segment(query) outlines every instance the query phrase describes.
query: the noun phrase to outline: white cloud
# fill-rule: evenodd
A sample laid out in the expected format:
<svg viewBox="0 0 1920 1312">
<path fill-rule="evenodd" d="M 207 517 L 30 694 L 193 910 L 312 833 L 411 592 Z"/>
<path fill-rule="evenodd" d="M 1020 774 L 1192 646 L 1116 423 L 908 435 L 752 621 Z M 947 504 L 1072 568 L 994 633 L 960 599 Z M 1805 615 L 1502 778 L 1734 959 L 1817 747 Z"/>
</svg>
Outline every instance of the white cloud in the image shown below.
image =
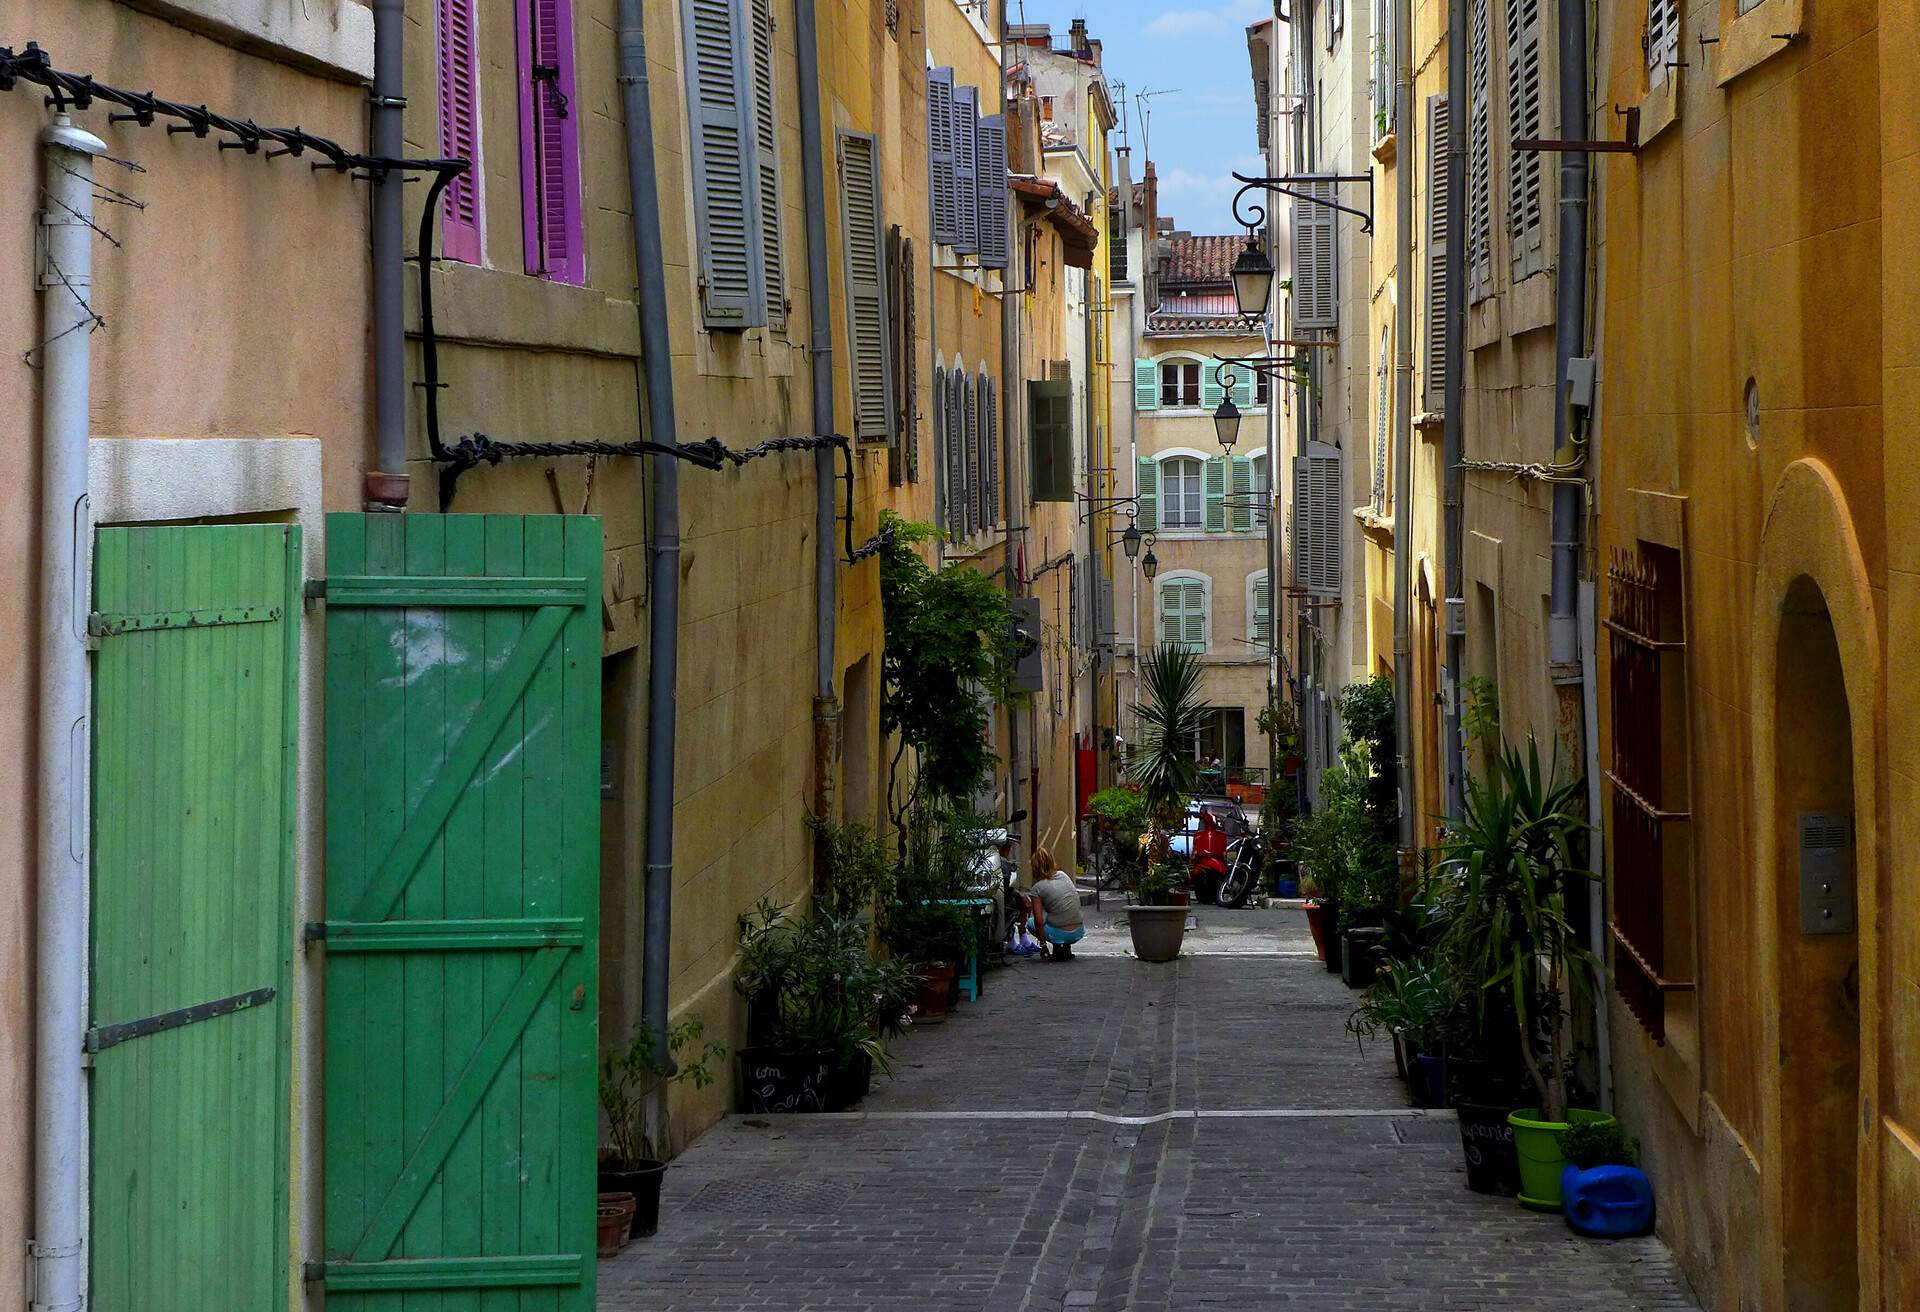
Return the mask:
<svg viewBox="0 0 1920 1312">
<path fill-rule="evenodd" d="M 1213 36 L 1230 34 L 1261 18 L 1272 17 L 1272 12 L 1267 0 L 1230 0 L 1225 4 L 1203 9 L 1174 9 L 1166 11 L 1145 26 L 1142 33 L 1149 36 Z"/>
</svg>

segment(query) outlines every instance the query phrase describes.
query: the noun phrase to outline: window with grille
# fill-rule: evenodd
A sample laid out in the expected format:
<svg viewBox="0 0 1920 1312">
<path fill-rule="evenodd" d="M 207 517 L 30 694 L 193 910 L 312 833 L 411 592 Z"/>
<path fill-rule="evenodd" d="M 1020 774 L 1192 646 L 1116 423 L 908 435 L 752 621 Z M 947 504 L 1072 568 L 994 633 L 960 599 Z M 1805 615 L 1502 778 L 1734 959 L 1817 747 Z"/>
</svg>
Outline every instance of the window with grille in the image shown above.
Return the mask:
<svg viewBox="0 0 1920 1312">
<path fill-rule="evenodd" d="M 1183 528 L 1200 529 L 1203 524 L 1203 467 L 1201 461 L 1190 457 L 1171 457 L 1160 462 L 1160 522 L 1162 527 L 1173 529 Z"/>
<path fill-rule="evenodd" d="M 1160 406 L 1165 407 L 1197 407 L 1201 405 L 1201 365 L 1196 361 L 1169 361 L 1160 365 Z"/>
<path fill-rule="evenodd" d="M 1613 978 L 1622 999 L 1656 1042 L 1667 1042 L 1673 997 L 1693 991 L 1692 839 L 1688 797 L 1689 760 L 1685 617 L 1679 552 L 1643 542 L 1630 551 L 1614 551 L 1608 571 L 1611 736 L 1609 861 L 1612 869 L 1609 927 L 1615 948 Z"/>
</svg>

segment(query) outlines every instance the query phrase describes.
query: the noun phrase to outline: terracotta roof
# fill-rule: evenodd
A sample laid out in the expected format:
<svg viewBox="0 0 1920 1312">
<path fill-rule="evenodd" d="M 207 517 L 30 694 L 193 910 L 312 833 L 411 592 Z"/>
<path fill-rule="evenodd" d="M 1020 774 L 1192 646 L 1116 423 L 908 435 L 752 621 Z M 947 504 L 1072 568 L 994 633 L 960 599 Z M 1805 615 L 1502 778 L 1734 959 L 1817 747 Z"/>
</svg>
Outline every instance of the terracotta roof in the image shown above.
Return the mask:
<svg viewBox="0 0 1920 1312">
<path fill-rule="evenodd" d="M 1236 316 L 1218 315 L 1170 315 L 1157 313 L 1148 315 L 1147 331 L 1153 333 L 1205 334 L 1228 336 L 1251 336 L 1245 321 Z"/>
<path fill-rule="evenodd" d="M 1068 199 L 1058 184 L 1050 179 L 1012 175 L 1008 181 L 1012 191 L 1040 205 L 1050 201 L 1055 202 L 1045 215 L 1058 229 L 1069 247 L 1091 251 L 1098 245 L 1098 229 L 1096 224 Z"/>
<path fill-rule="evenodd" d="M 1170 239 L 1168 251 L 1162 256 L 1160 272 L 1161 285 L 1188 283 L 1225 283 L 1229 281 L 1231 268 L 1246 242 L 1242 236 L 1201 236 L 1177 234 Z"/>
</svg>

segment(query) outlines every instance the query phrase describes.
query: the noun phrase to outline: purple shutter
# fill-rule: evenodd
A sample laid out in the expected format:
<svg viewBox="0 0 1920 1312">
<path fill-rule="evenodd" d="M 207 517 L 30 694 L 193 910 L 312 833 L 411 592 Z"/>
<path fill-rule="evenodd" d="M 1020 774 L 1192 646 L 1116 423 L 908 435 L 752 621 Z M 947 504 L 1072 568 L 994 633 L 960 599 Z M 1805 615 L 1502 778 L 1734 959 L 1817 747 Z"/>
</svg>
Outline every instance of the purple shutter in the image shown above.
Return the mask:
<svg viewBox="0 0 1920 1312">
<path fill-rule="evenodd" d="M 476 93 L 474 0 L 437 0 L 439 151 L 440 157 L 470 160 L 471 168 L 451 181 L 442 198 L 442 252 L 447 258 L 474 264 L 482 262 Z"/>
<path fill-rule="evenodd" d="M 575 81 L 571 0 L 519 0 L 519 55 L 523 217 L 527 272 L 553 280 L 576 284 L 584 283 L 583 235 L 578 152 L 579 103 Z"/>
</svg>

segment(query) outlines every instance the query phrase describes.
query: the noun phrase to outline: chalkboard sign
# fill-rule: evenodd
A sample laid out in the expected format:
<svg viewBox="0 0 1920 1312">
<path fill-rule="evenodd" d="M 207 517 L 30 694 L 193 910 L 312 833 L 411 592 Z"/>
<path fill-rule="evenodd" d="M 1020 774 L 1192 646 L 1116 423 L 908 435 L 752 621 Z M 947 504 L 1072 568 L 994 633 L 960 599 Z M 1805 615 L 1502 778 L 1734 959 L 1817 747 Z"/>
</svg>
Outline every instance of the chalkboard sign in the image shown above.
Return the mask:
<svg viewBox="0 0 1920 1312">
<path fill-rule="evenodd" d="M 746 1048 L 738 1053 L 742 1112 L 765 1114 L 821 1112 L 826 1104 L 827 1060 L 820 1053 L 788 1053 L 766 1048 Z"/>
<path fill-rule="evenodd" d="M 1466 1163 L 1469 1189 L 1483 1193 L 1513 1195 L 1519 1190 L 1518 1160 L 1514 1144 L 1514 1133 L 1505 1108 L 1462 1103 L 1457 1110 L 1463 1153 Z"/>
</svg>

